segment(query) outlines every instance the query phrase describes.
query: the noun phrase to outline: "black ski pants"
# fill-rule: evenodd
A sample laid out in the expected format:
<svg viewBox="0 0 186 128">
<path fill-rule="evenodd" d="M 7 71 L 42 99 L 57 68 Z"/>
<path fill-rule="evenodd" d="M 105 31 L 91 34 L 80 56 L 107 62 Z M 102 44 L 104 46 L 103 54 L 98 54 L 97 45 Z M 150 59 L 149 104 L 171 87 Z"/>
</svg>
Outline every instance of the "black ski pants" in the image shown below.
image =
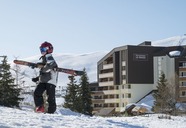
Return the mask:
<svg viewBox="0 0 186 128">
<path fill-rule="evenodd" d="M 55 92 L 55 85 L 54 85 L 47 83 L 39 83 L 36 88 L 34 92 L 34 98 L 35 106 L 38 107 L 44 105 L 43 94 L 46 89 L 47 98 L 48 97 L 47 101 L 49 105 L 48 108 L 48 113 L 54 113 L 56 111 L 56 107 Z"/>
</svg>

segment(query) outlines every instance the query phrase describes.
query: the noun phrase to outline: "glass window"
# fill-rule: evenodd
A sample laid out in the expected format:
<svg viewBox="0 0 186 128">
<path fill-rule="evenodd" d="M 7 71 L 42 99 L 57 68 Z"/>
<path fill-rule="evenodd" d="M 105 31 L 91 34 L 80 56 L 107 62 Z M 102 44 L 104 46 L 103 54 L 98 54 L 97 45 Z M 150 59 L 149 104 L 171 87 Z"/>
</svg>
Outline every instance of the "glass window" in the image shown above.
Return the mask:
<svg viewBox="0 0 186 128">
<path fill-rule="evenodd" d="M 116 107 L 119 107 L 119 103 L 118 104 L 117 102 Z"/>
<path fill-rule="evenodd" d="M 181 96 L 186 96 L 186 92 L 184 91 L 182 91 Z"/>
<path fill-rule="evenodd" d="M 186 86 L 186 82 L 182 82 L 182 86 Z"/>
<path fill-rule="evenodd" d="M 128 88 L 129 89 L 131 89 L 131 85 L 129 83 Z"/>
<path fill-rule="evenodd" d="M 122 98 L 125 98 L 124 94 L 122 94 Z"/>
<path fill-rule="evenodd" d="M 119 95 L 117 93 L 116 98 L 119 98 Z"/>
</svg>

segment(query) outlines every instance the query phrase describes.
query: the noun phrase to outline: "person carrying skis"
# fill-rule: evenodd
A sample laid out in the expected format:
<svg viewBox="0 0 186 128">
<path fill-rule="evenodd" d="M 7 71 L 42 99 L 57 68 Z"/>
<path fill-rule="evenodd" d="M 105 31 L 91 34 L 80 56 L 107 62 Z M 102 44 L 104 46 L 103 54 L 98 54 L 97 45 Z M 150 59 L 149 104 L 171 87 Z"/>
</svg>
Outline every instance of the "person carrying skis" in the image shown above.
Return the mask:
<svg viewBox="0 0 186 128">
<path fill-rule="evenodd" d="M 58 73 L 56 70 L 58 66 L 52 55 L 53 49 L 53 48 L 52 44 L 48 42 L 45 42 L 41 44 L 40 49 L 42 56 L 39 58 L 42 60 L 41 64 L 44 65 L 40 68 L 40 72 L 38 77 L 32 79 L 33 82 L 38 82 L 38 84 L 34 92 L 34 100 L 36 108 L 35 112 L 45 112 L 43 96 L 45 90 L 48 98 L 47 99 L 48 104 L 49 104 L 47 113 L 54 113 L 56 110 L 55 90 L 55 89 L 57 82 Z M 39 63 L 38 64 L 39 66 Z"/>
</svg>

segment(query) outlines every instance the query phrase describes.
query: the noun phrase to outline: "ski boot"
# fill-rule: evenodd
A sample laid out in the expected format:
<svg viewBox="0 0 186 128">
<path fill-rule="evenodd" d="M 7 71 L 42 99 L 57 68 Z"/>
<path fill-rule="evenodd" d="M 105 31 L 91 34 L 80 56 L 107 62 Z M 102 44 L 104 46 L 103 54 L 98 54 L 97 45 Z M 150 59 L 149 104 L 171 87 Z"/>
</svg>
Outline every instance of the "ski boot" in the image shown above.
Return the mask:
<svg viewBox="0 0 186 128">
<path fill-rule="evenodd" d="M 45 110 L 44 106 L 40 106 L 36 107 L 36 112 L 39 113 L 44 113 L 45 111 Z"/>
</svg>

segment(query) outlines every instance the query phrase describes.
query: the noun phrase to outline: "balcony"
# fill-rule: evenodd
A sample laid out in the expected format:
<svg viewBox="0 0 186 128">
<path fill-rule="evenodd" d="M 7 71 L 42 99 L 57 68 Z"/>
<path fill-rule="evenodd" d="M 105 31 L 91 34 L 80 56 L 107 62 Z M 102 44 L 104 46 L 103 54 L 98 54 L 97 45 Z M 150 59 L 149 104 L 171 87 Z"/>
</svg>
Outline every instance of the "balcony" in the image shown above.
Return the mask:
<svg viewBox="0 0 186 128">
<path fill-rule="evenodd" d="M 122 75 L 126 75 L 126 70 L 123 70 L 122 73 Z"/>
<path fill-rule="evenodd" d="M 99 86 L 113 86 L 114 84 L 114 82 L 112 81 L 107 81 L 105 82 L 99 82 Z"/>
<path fill-rule="evenodd" d="M 122 61 L 122 66 L 126 66 L 126 61 Z"/>
<path fill-rule="evenodd" d="M 126 84 L 126 79 L 125 79 L 121 82 L 124 84 Z"/>
<path fill-rule="evenodd" d="M 113 64 L 104 64 L 103 67 L 103 69 L 109 69 L 113 68 Z"/>
<path fill-rule="evenodd" d="M 100 103 L 98 104 L 103 103 L 104 103 L 105 100 L 103 99 L 92 99 L 92 103 L 96 104 Z"/>
<path fill-rule="evenodd" d="M 186 81 L 186 77 L 182 77 L 184 76 L 178 78 L 180 79 L 178 80 L 182 81 Z"/>
<path fill-rule="evenodd" d="M 179 71 L 186 71 L 186 67 L 179 67 Z"/>
<path fill-rule="evenodd" d="M 105 103 L 119 103 L 120 101 L 120 99 L 113 98 L 115 99 L 105 99 Z"/>
<path fill-rule="evenodd" d="M 99 78 L 104 78 L 113 77 L 113 72 L 109 72 L 111 73 L 107 73 L 99 74 Z"/>
<path fill-rule="evenodd" d="M 181 85 L 180 87 L 179 85 L 180 90 L 186 90 L 186 86 L 185 85 Z"/>
<path fill-rule="evenodd" d="M 105 90 L 107 91 L 103 91 L 104 95 L 115 94 L 119 94 L 121 92 L 118 90 Z"/>
</svg>

